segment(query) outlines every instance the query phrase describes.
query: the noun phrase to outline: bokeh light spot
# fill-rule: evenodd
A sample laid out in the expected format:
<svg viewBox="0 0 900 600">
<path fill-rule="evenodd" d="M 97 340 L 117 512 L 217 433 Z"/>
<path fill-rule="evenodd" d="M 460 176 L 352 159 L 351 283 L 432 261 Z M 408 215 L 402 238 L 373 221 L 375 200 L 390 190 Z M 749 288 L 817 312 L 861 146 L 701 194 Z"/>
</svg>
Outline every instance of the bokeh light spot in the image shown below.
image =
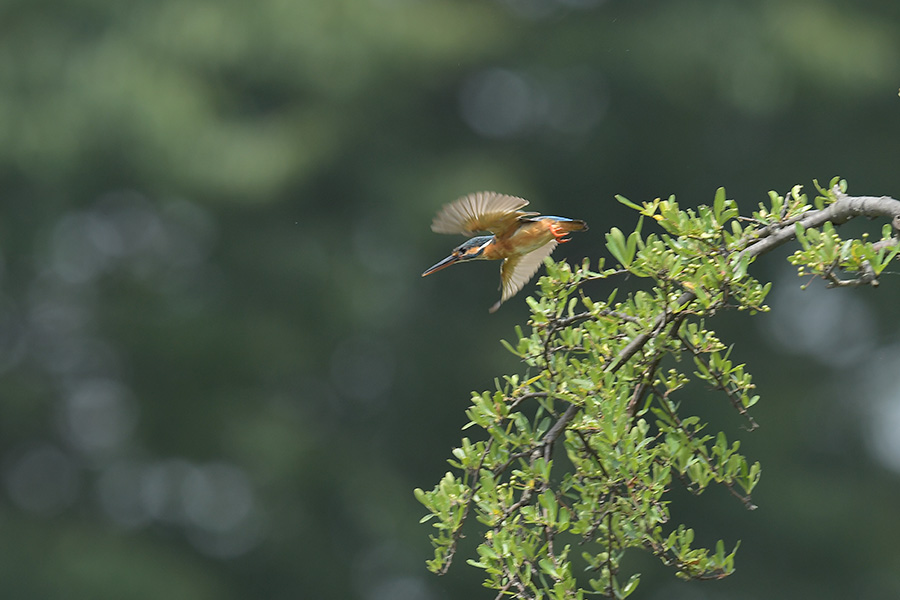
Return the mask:
<svg viewBox="0 0 900 600">
<path fill-rule="evenodd" d="M 66 438 L 76 449 L 90 456 L 113 450 L 124 443 L 131 434 L 137 422 L 138 414 L 138 405 L 130 389 L 115 380 L 107 379 L 95 379 L 78 383 L 63 399 L 60 417 L 60 424 Z"/>
<path fill-rule="evenodd" d="M 807 355 L 825 364 L 836 366 L 848 366 L 858 362 L 873 349 L 874 320 L 866 304 L 851 294 L 825 293 L 821 289 L 811 288 L 804 290 L 798 286 L 793 271 L 787 271 L 773 286 L 775 290 L 770 301 L 772 307 L 771 316 L 762 321 L 770 338 L 788 351 Z"/>
<path fill-rule="evenodd" d="M 59 513 L 76 500 L 79 488 L 79 473 L 71 458 L 53 445 L 42 443 L 25 449 L 9 462 L 4 473 L 4 481 L 9 496 L 19 507 L 27 511 L 47 516 Z"/>
</svg>

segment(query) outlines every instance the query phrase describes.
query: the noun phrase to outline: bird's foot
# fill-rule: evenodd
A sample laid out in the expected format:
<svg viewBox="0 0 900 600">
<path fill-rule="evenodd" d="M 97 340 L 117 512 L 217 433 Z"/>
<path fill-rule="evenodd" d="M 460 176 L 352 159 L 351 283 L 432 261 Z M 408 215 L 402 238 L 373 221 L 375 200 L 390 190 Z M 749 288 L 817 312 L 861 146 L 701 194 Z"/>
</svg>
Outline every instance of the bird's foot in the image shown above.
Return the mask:
<svg viewBox="0 0 900 600">
<path fill-rule="evenodd" d="M 551 225 L 550 231 L 558 243 L 564 243 L 572 240 L 566 236 L 569 232 L 566 231 L 559 227 L 555 225 Z"/>
</svg>

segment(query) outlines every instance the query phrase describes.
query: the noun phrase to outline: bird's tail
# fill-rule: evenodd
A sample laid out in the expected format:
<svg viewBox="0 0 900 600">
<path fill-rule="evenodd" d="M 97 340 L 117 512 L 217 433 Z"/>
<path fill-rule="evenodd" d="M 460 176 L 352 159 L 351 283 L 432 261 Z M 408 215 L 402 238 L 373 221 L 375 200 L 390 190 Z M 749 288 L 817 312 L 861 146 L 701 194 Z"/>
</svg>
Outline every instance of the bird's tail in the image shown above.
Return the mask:
<svg viewBox="0 0 900 600">
<path fill-rule="evenodd" d="M 584 231 L 588 230 L 588 226 L 586 222 L 582 220 L 561 218 L 556 218 L 555 228 L 562 232 L 569 233 L 567 232 Z"/>
</svg>

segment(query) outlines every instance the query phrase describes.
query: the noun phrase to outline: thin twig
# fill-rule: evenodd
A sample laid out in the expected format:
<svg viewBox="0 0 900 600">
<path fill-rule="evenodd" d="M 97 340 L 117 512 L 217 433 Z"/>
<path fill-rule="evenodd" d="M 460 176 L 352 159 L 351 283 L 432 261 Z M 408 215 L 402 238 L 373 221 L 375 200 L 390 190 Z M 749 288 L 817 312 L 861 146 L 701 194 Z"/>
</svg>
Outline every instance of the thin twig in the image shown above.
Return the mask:
<svg viewBox="0 0 900 600">
<path fill-rule="evenodd" d="M 707 370 L 714 378 L 719 390 L 724 392 L 740 415 L 746 418 L 750 425 L 749 432 L 759 428 L 758 424 L 752 417 L 744 406 L 740 398 L 736 396 L 735 390 L 728 386 L 728 383 L 723 380 L 720 372 L 713 368 L 712 364 L 706 358 L 701 350 L 697 348 L 687 339 L 683 336 L 680 336 L 681 341 L 691 354 L 699 360 Z"/>
</svg>

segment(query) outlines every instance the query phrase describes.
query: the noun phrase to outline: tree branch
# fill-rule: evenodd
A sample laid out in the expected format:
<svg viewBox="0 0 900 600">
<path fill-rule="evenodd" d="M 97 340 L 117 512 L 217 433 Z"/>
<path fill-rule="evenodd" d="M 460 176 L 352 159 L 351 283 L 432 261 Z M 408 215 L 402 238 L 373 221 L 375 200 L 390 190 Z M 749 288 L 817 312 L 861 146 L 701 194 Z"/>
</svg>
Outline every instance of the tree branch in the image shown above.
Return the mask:
<svg viewBox="0 0 900 600">
<path fill-rule="evenodd" d="M 832 191 L 836 196 L 836 201 L 830 205 L 820 210 L 811 211 L 798 221 L 805 229 L 822 227 L 827 221 L 837 225 L 841 225 L 858 216 L 864 216 L 873 218 L 880 217 L 891 219 L 896 232 L 896 224 L 900 223 L 900 201 L 887 196 L 876 197 L 870 196 L 848 196 L 836 188 Z M 796 233 L 793 221 L 788 221 L 765 238 L 749 246 L 741 252 L 755 258 L 771 251 L 796 237 Z"/>
</svg>

